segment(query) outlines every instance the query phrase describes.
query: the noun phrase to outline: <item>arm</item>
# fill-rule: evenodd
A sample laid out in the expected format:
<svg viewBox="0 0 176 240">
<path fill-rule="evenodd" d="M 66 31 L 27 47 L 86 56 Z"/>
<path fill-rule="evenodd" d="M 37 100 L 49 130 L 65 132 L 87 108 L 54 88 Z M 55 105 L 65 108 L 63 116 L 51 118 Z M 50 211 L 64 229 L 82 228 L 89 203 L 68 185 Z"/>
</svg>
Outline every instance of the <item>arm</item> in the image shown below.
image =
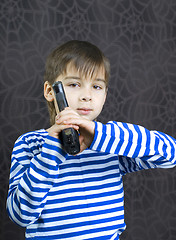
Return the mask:
<svg viewBox="0 0 176 240">
<path fill-rule="evenodd" d="M 141 126 L 131 124 L 127 123 L 115 122 L 111 121 L 106 124 L 91 121 L 79 116 L 70 115 L 72 116 L 70 117 L 67 115 L 61 117 L 58 121 L 58 123 L 68 124 L 72 124 L 79 127 L 81 143 L 81 151 L 88 147 L 93 150 L 103 152 L 115 154 L 119 155 L 119 165 L 122 174 L 129 172 L 136 171 L 144 169 L 160 167 L 166 168 L 170 167 L 174 167 L 176 163 L 176 140 L 169 136 L 163 133 L 155 131 L 150 131 Z"/>
<path fill-rule="evenodd" d="M 35 155 L 32 151 L 29 145 L 30 143 L 26 142 L 24 137 L 19 138 L 15 144 L 12 155 L 12 160 L 10 176 L 9 187 L 9 191 L 7 201 L 7 208 L 10 218 L 15 222 L 21 226 L 25 227 L 38 219 L 45 205 L 47 199 L 47 195 L 49 191 L 57 180 L 59 172 L 59 164 L 65 161 L 65 152 L 61 148 L 59 141 L 55 138 L 48 135 L 46 138 L 41 150 L 39 154 Z"/>
<path fill-rule="evenodd" d="M 95 122 L 95 134 L 94 139 L 90 147 L 93 150 L 105 152 L 119 155 L 119 159 L 120 167 L 122 174 L 129 172 L 136 171 L 144 169 L 160 167 L 161 168 L 165 168 L 174 167 L 176 163 L 176 151 L 175 153 L 176 145 L 176 141 L 171 137 L 163 133 L 155 131 L 149 131 L 143 127 L 131 124 L 126 123 L 114 122 L 109 122 L 105 125 L 99 122 Z"/>
</svg>

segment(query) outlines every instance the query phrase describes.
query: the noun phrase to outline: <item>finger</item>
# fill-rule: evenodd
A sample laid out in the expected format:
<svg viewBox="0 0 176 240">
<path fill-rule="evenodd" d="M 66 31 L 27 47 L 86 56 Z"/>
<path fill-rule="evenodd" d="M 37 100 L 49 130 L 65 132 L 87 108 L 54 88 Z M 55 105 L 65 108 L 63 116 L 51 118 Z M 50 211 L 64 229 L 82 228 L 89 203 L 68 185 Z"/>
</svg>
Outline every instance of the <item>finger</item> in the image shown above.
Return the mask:
<svg viewBox="0 0 176 240">
<path fill-rule="evenodd" d="M 68 125 L 54 125 L 53 127 L 53 131 L 60 133 L 62 130 L 69 128 L 74 128 L 75 130 L 79 130 L 79 126 L 71 124 L 66 124 Z"/>
<path fill-rule="evenodd" d="M 79 115 L 76 111 L 68 107 L 63 110 L 64 111 L 59 112 L 60 117 L 61 116 L 69 114 L 78 115 Z"/>
<path fill-rule="evenodd" d="M 67 127 L 62 128 L 64 129 L 69 128 L 73 128 L 78 131 L 79 130 L 79 126 L 77 125 L 69 124 L 71 125 L 62 125 Z"/>
<path fill-rule="evenodd" d="M 57 114 L 55 120 L 59 120 L 63 118 L 69 116 L 67 117 L 71 116 L 69 117 L 75 116 L 80 117 L 80 116 L 77 112 L 70 108 L 65 108 L 65 109 Z"/>
<path fill-rule="evenodd" d="M 57 113 L 56 117 L 54 118 L 57 120 L 62 116 L 73 113 L 73 114 L 76 113 L 75 111 L 70 108 L 66 108 L 62 111 Z"/>
<path fill-rule="evenodd" d="M 74 124 L 77 123 L 76 122 L 76 118 L 77 120 L 81 117 L 79 115 L 71 114 L 65 114 L 67 115 L 63 115 L 56 119 L 56 123 L 59 124 Z M 75 119 L 74 122 L 75 122 L 75 123 L 71 122 L 70 120 L 69 122 L 69 118 L 71 120 L 71 119 Z"/>
<path fill-rule="evenodd" d="M 86 120 L 81 118 L 79 115 L 79 117 L 75 116 L 70 117 L 68 116 L 69 117 L 62 118 L 64 124 L 71 124 L 80 125 L 80 127 L 83 123 L 86 124 Z"/>
<path fill-rule="evenodd" d="M 47 130 L 48 134 L 53 137 L 58 138 L 59 133 L 67 126 L 65 125 L 58 125 L 54 124 L 53 126 L 48 129 Z"/>
<path fill-rule="evenodd" d="M 81 117 L 74 117 L 66 119 L 63 120 L 63 124 L 67 124 L 65 125 L 70 124 L 77 125 L 79 126 L 81 131 L 86 131 L 92 133 L 90 134 L 94 134 L 95 124 L 93 121 L 90 121 Z"/>
</svg>

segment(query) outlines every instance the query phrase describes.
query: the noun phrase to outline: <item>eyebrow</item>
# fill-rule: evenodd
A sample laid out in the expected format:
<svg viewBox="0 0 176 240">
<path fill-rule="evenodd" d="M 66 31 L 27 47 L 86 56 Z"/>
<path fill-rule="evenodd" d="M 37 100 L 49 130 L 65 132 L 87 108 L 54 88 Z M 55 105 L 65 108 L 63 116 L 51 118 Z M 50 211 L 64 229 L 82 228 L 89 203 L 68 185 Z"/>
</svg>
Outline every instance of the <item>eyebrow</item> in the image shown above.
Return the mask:
<svg viewBox="0 0 176 240">
<path fill-rule="evenodd" d="M 97 78 L 94 80 L 99 81 L 106 82 L 105 79 Z"/>
<path fill-rule="evenodd" d="M 72 76 L 68 76 L 63 79 L 65 80 L 70 79 L 74 79 L 78 80 L 82 79 L 80 77 Z M 101 81 L 105 83 L 106 83 L 105 79 L 97 78 L 96 77 L 95 81 Z"/>
<path fill-rule="evenodd" d="M 80 79 L 80 77 L 72 76 L 68 76 L 64 78 L 64 80 L 71 79 Z"/>
</svg>

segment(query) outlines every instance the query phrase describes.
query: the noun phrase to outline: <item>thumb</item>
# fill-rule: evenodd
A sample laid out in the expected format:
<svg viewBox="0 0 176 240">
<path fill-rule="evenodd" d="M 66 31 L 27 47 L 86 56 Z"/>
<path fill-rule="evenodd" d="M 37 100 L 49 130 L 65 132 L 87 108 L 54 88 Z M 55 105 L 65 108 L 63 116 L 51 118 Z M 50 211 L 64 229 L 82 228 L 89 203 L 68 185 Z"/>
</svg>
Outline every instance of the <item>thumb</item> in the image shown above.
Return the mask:
<svg viewBox="0 0 176 240">
<path fill-rule="evenodd" d="M 80 152 L 84 151 L 88 146 L 86 145 L 84 141 L 84 137 L 81 135 L 79 136 L 80 148 Z"/>
<path fill-rule="evenodd" d="M 81 135 L 79 135 L 79 139 L 80 145 L 83 143 L 84 139 L 85 138 Z"/>
</svg>

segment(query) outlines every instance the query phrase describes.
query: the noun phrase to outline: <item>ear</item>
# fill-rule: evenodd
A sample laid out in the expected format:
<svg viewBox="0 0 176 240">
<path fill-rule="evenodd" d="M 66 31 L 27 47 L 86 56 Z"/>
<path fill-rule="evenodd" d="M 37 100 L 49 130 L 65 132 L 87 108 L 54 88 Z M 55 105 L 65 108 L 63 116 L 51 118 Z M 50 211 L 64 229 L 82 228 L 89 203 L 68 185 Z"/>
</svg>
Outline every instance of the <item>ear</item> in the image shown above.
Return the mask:
<svg viewBox="0 0 176 240">
<path fill-rule="evenodd" d="M 47 80 L 44 84 L 44 96 L 47 101 L 52 102 L 54 99 L 54 93 L 52 87 Z"/>
</svg>

